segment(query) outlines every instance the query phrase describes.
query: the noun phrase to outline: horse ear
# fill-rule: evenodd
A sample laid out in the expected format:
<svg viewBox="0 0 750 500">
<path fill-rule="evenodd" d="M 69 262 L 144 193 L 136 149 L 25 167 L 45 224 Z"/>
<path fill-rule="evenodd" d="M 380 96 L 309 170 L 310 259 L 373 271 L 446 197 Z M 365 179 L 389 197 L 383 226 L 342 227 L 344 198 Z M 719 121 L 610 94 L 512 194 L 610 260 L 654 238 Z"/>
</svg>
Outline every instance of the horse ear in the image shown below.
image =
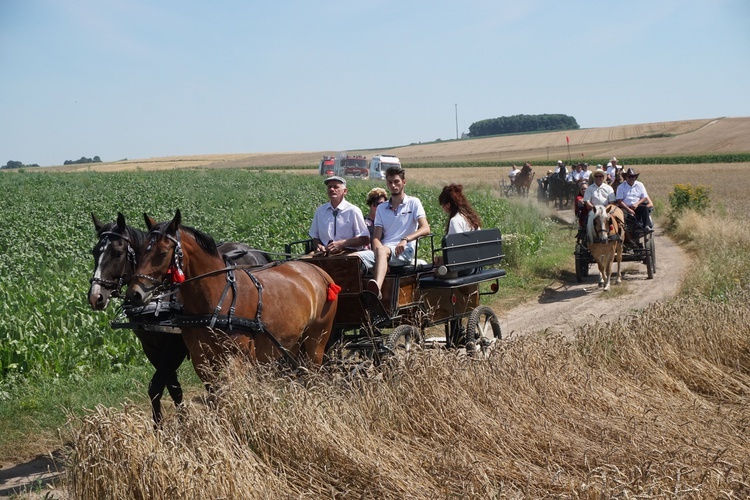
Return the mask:
<svg viewBox="0 0 750 500">
<path fill-rule="evenodd" d="M 149 216 L 144 212 L 143 214 L 145 223 L 149 231 L 156 225 L 156 221 Z"/>
<path fill-rule="evenodd" d="M 170 232 L 175 233 L 179 227 L 181 222 L 181 213 L 179 209 L 177 209 L 174 217 L 170 223 L 169 228 Z"/>
<path fill-rule="evenodd" d="M 94 213 L 92 212 L 91 214 L 93 222 L 95 229 L 98 233 L 101 231 L 104 226 L 104 224 L 100 222 Z"/>
<path fill-rule="evenodd" d="M 117 225 L 118 229 L 123 230 L 125 230 L 126 226 L 125 216 L 120 212 L 118 212 L 117 221 Z"/>
</svg>

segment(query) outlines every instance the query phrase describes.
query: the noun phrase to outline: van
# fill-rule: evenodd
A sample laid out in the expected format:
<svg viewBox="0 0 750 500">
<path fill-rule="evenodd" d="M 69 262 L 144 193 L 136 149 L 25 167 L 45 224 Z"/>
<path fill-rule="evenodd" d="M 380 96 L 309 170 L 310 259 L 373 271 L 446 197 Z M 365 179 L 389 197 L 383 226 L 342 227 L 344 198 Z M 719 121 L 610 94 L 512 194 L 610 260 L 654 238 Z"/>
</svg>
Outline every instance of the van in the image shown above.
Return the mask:
<svg viewBox="0 0 750 500">
<path fill-rule="evenodd" d="M 400 167 L 400 160 L 395 155 L 381 154 L 372 157 L 369 166 L 369 177 L 372 179 L 385 179 L 385 174 L 388 168 L 395 166 L 396 167 Z"/>
</svg>

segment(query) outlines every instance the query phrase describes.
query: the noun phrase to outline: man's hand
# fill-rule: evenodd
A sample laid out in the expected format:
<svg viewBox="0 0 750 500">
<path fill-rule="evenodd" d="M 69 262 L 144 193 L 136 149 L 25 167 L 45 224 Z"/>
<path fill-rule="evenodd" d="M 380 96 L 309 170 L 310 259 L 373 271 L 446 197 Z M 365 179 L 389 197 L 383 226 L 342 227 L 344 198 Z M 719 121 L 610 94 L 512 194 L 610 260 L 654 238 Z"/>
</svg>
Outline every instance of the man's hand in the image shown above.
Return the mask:
<svg viewBox="0 0 750 500">
<path fill-rule="evenodd" d="M 408 242 L 405 238 L 402 238 L 397 245 L 394 250 L 395 251 L 395 255 L 398 256 L 402 254 L 405 250 Z"/>
</svg>

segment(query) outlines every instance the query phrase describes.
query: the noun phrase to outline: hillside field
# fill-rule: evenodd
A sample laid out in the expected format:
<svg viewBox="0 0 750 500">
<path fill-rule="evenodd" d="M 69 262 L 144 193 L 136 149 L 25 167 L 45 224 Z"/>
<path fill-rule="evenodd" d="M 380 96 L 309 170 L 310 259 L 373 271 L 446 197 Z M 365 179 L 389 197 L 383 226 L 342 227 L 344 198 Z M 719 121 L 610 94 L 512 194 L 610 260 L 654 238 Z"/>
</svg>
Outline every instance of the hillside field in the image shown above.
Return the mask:
<svg viewBox="0 0 750 500">
<path fill-rule="evenodd" d="M 618 157 L 626 163 L 629 156 L 679 155 L 714 153 L 750 153 L 750 117 L 689 120 L 529 134 L 511 135 L 472 139 L 452 140 L 395 147 L 389 146 L 353 150 L 349 152 L 370 156 L 381 153 L 396 154 L 407 168 L 410 163 L 435 163 L 477 161 L 530 161 L 534 164 L 550 164 L 559 159 L 573 161 L 582 157 Z M 316 166 L 323 154 L 334 154 L 338 151 L 322 150 L 303 152 L 271 152 L 224 154 L 137 159 L 81 165 L 72 165 L 52 168 L 63 171 L 101 171 L 154 170 L 203 167 L 212 168 L 274 167 L 278 166 L 305 167 Z M 570 138 L 570 150 L 567 149 L 566 137 Z"/>
</svg>

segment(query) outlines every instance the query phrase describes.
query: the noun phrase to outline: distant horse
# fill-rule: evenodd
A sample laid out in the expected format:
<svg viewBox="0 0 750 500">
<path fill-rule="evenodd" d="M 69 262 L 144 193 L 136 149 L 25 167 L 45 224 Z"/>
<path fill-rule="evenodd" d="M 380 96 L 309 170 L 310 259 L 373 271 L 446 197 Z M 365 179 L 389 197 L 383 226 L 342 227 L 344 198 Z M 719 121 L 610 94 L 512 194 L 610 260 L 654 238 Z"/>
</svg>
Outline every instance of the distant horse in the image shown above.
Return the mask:
<svg viewBox="0 0 750 500">
<path fill-rule="evenodd" d="M 614 175 L 614 179 L 612 180 L 611 187 L 616 194 L 618 186 L 622 183 L 623 179 L 623 174 L 622 169 L 617 168 L 615 173 Z"/>
<path fill-rule="evenodd" d="M 600 275 L 599 285 L 605 292 L 609 290 L 613 261 L 617 258 L 617 275 L 616 284 L 621 283 L 621 264 L 625 231 L 624 216 L 620 208 L 615 205 L 603 206 L 599 205 L 594 207 L 589 216 L 587 231 L 588 249 L 598 266 Z"/>
<path fill-rule="evenodd" d="M 523 166 L 520 172 L 516 175 L 514 185 L 516 191 L 519 196 L 528 197 L 529 190 L 532 183 L 534 177 L 534 173 L 530 164 L 526 162 Z"/>
<path fill-rule="evenodd" d="M 95 260 L 95 266 L 88 295 L 89 302 L 93 310 L 105 310 L 111 297 L 119 297 L 121 288 L 129 283 L 142 256 L 143 245 L 147 233 L 127 225 L 123 213 L 118 213 L 116 222 L 103 223 L 92 213 L 93 222 L 99 240 L 92 252 Z M 148 391 L 154 421 L 158 424 L 162 420 L 161 398 L 166 388 L 177 407 L 182 403 L 183 395 L 177 376 L 177 370 L 187 356 L 188 351 L 179 332 L 173 329 L 143 324 L 133 331 L 141 343 L 145 356 L 155 368 L 155 372 L 149 384 Z M 220 246 L 220 251 L 232 261 L 245 265 L 261 265 L 268 263 L 268 257 L 260 251 L 252 249 L 244 243 L 227 243 Z"/>
<path fill-rule="evenodd" d="M 570 203 L 575 196 L 577 190 L 577 186 L 576 182 L 567 180 L 568 171 L 564 164 L 561 163 L 554 173 L 549 176 L 548 183 L 548 198 L 553 199 L 555 208 L 562 209 Z"/>
<path fill-rule="evenodd" d="M 244 356 L 251 361 L 270 362 L 283 357 L 295 363 L 303 351 L 315 366 L 322 363 L 326 344 L 331 332 L 338 303 L 338 288 L 327 273 L 312 264 L 299 261 L 276 262 L 256 269 L 226 267 L 217 250 L 215 242 L 209 235 L 190 227 L 181 225 L 181 215 L 178 209 L 172 221 L 157 223 L 144 214 L 149 231 L 143 256 L 125 296 L 134 305 L 143 304 L 158 294 L 180 292 L 182 298 L 184 315 L 175 322 L 180 325 L 196 372 L 209 388 L 217 369 L 231 356 Z"/>
</svg>

